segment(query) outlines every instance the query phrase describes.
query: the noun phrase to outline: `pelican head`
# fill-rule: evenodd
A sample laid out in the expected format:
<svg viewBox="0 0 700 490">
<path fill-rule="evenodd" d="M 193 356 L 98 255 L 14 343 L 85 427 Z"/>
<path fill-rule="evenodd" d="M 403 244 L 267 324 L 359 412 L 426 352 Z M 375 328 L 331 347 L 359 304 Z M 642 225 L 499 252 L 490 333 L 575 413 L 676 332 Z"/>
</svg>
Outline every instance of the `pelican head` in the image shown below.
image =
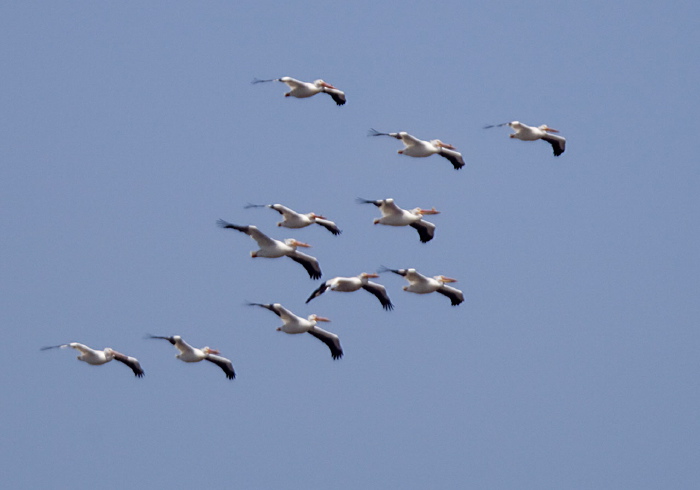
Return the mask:
<svg viewBox="0 0 700 490">
<path fill-rule="evenodd" d="M 418 208 L 416 208 L 417 213 L 423 215 L 433 215 L 440 214 L 439 210 L 438 212 L 433 206 L 433 208 L 429 210 Z"/>
<path fill-rule="evenodd" d="M 448 149 L 455 150 L 455 147 L 452 145 L 444 143 L 440 140 L 432 140 L 431 142 L 435 147 L 440 148 L 444 148 Z"/>
<path fill-rule="evenodd" d="M 335 89 L 335 87 L 321 79 L 318 79 L 314 81 L 314 85 L 318 87 L 323 87 L 333 89 Z"/>
<path fill-rule="evenodd" d="M 374 273 L 366 273 L 364 272 L 360 274 L 361 279 L 362 278 L 378 278 L 379 276 L 378 274 Z"/>
<path fill-rule="evenodd" d="M 452 278 L 447 277 L 443 275 L 439 275 L 434 277 L 437 280 L 443 283 L 452 283 L 457 282 L 457 280 Z"/>
<path fill-rule="evenodd" d="M 315 314 L 313 314 L 308 317 L 309 322 L 310 321 L 321 322 L 330 322 L 331 320 L 327 318 L 319 316 Z"/>
<path fill-rule="evenodd" d="M 176 342 L 181 340 L 181 336 L 177 335 L 175 335 L 174 337 L 173 335 L 173 340 L 177 341 Z"/>
<path fill-rule="evenodd" d="M 220 354 L 220 351 L 215 349 L 209 348 L 211 347 L 206 346 L 201 350 L 207 354 Z"/>
<path fill-rule="evenodd" d="M 309 248 L 312 246 L 308 244 L 303 242 L 298 241 L 295 239 L 290 238 L 285 240 L 285 244 L 289 246 L 294 248 L 298 247 Z"/>
<path fill-rule="evenodd" d="M 309 218 L 314 219 L 328 219 L 324 216 L 315 214 L 316 213 L 310 213 L 308 214 Z"/>
<path fill-rule="evenodd" d="M 559 131 L 553 128 L 548 127 L 546 124 L 542 124 L 544 125 L 539 126 L 539 129 L 548 132 L 558 133 Z"/>
</svg>

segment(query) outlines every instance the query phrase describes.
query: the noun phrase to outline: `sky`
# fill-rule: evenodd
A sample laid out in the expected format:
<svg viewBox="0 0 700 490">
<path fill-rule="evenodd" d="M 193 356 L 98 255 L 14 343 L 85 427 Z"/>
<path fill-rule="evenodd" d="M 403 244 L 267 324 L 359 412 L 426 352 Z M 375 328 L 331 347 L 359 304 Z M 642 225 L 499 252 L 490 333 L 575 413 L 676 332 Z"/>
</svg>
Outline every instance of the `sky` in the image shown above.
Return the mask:
<svg viewBox="0 0 700 490">
<path fill-rule="evenodd" d="M 6 347 L 0 362 L 2 433 L 0 471 L 8 488 L 90 488 L 96 484 L 158 489 L 201 485 L 249 489 L 358 488 L 621 489 L 697 488 L 700 483 L 699 298 L 699 171 L 693 132 L 699 107 L 697 2 L 367 2 L 125 2 L 51 1 L 5 2 L 0 8 L 0 225 L 0 326 Z M 215 226 L 217 219 L 255 225 L 273 237 L 308 241 L 326 279 L 392 267 L 455 277 L 466 301 L 454 308 L 444 296 L 407 294 L 401 276 L 380 275 L 396 308 L 386 313 L 369 293 L 327 293 L 305 305 L 305 298 L 320 285 L 289 259 L 251 259 L 256 244 L 245 235 Z M 246 306 L 247 301 L 282 304 L 302 316 L 315 313 L 333 320 L 323 326 L 339 336 L 346 355 L 334 362 L 327 348 L 311 336 L 278 333 L 279 318 L 267 310 Z M 401 207 L 437 208 L 435 240 L 423 245 L 414 230 L 371 225 L 379 210 L 354 200 L 394 198 Z M 442 158 L 415 159 L 398 155 L 398 140 L 366 137 L 369 128 L 446 141 L 461 151 L 467 166 L 457 172 Z M 140 380 L 118 362 L 96 367 L 75 360 L 76 351 L 38 349 L 75 340 L 97 348 L 111 347 L 139 359 L 147 375 Z M 171 344 L 144 335 L 180 335 L 194 346 L 211 346 L 232 360 L 238 377 L 230 382 L 215 365 L 180 363 Z M 324 79 L 346 92 L 348 104 L 339 108 L 324 94 L 307 99 L 285 98 L 283 83 L 251 84 L 253 78 Z M 247 203 L 281 203 L 299 211 L 324 214 L 344 231 L 338 237 L 317 226 L 296 230 L 277 228 L 278 214 L 268 209 L 243 209 Z M 508 128 L 482 128 L 511 120 L 557 128 L 567 139 L 567 151 L 556 159 L 547 143 L 510 140 Z"/>
</svg>

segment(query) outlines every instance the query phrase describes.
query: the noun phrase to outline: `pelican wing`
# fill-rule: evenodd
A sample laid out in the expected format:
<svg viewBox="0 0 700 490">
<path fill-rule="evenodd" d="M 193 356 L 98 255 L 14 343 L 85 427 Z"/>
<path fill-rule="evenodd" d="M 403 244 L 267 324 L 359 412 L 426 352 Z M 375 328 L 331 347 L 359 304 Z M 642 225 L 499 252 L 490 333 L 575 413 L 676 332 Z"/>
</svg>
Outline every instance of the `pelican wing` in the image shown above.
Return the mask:
<svg viewBox="0 0 700 490">
<path fill-rule="evenodd" d="M 286 255 L 296 262 L 301 264 L 305 268 L 309 275 L 313 279 L 320 279 L 322 275 L 321 269 L 317 259 L 313 257 L 300 252 L 295 250 L 290 253 Z"/>
<path fill-rule="evenodd" d="M 61 345 L 45 346 L 40 348 L 41 351 L 49 350 L 50 349 L 63 348 L 67 348 L 71 347 L 70 344 L 59 344 Z"/>
<path fill-rule="evenodd" d="M 319 296 L 325 292 L 328 289 L 329 285 L 329 281 L 327 281 L 323 283 L 315 290 L 314 290 L 305 303 L 308 303 L 313 299 Z"/>
<path fill-rule="evenodd" d="M 400 132 L 399 135 L 400 138 L 406 147 L 414 146 L 414 145 L 418 144 L 423 143 L 423 141 L 405 132 Z"/>
<path fill-rule="evenodd" d="M 461 153 L 456 151 L 445 148 L 440 148 L 438 154 L 451 162 L 455 170 L 458 170 L 465 166 L 465 163 L 462 157 Z"/>
<path fill-rule="evenodd" d="M 133 372 L 136 377 L 144 377 L 144 372 L 140 365 L 139 361 L 135 358 L 116 352 L 114 352 L 114 360 L 118 361 L 128 366 Z"/>
<path fill-rule="evenodd" d="M 96 352 L 95 350 L 83 344 L 75 342 L 71 342 L 73 343 L 66 344 L 59 347 L 64 348 L 68 347 L 73 348 L 77 350 L 83 354 L 91 354 Z"/>
<path fill-rule="evenodd" d="M 300 86 L 304 85 L 305 82 L 295 79 L 291 77 L 286 77 L 286 76 L 278 79 L 276 80 L 286 84 L 292 89 L 296 88 Z"/>
<path fill-rule="evenodd" d="M 460 304 L 464 301 L 464 297 L 462 291 L 452 287 L 446 285 L 442 285 L 437 291 L 439 293 L 448 297 L 451 301 L 452 306 L 456 306 Z"/>
<path fill-rule="evenodd" d="M 403 269 L 398 272 L 404 271 L 404 274 L 402 274 L 409 283 L 414 284 L 427 283 L 430 279 L 414 270 L 407 269 Z"/>
<path fill-rule="evenodd" d="M 284 323 L 286 323 L 295 319 L 298 319 L 299 317 L 279 304 L 267 304 L 251 303 L 247 303 L 252 306 L 258 306 L 270 310 L 282 319 Z"/>
<path fill-rule="evenodd" d="M 330 332 L 324 330 L 316 326 L 314 326 L 307 332 L 311 335 L 325 343 L 329 347 L 332 356 L 334 360 L 342 358 L 343 352 L 338 336 Z"/>
<path fill-rule="evenodd" d="M 392 269 L 381 265 L 378 271 L 379 273 L 386 272 L 392 272 L 403 277 L 407 276 L 407 269 Z"/>
<path fill-rule="evenodd" d="M 421 220 L 415 222 L 410 224 L 410 226 L 418 231 L 419 236 L 422 243 L 426 243 L 434 238 L 435 224 L 425 221 L 421 219 Z"/>
<path fill-rule="evenodd" d="M 273 204 L 271 205 L 266 205 L 270 208 L 276 211 L 286 218 L 288 216 L 295 216 L 299 214 L 295 211 L 283 205 L 279 204 Z"/>
<path fill-rule="evenodd" d="M 566 138 L 548 133 L 544 136 L 541 139 L 551 144 L 553 149 L 554 156 L 560 156 L 565 150 Z"/>
<path fill-rule="evenodd" d="M 379 206 L 383 216 L 389 216 L 394 215 L 401 214 L 404 210 L 396 205 L 394 201 L 386 199 L 381 201 Z"/>
<path fill-rule="evenodd" d="M 147 335 L 147 338 L 156 339 L 162 339 L 167 340 L 173 345 L 177 344 L 176 343 L 174 337 L 157 336 L 151 335 Z"/>
<path fill-rule="evenodd" d="M 315 222 L 315 223 L 325 228 L 329 231 L 334 235 L 338 235 L 343 232 L 339 229 L 339 228 L 333 221 L 317 218 L 316 217 Z"/>
<path fill-rule="evenodd" d="M 323 87 L 323 91 L 331 96 L 338 106 L 342 106 L 346 103 L 346 99 L 345 94 L 342 90 L 334 89 Z"/>
<path fill-rule="evenodd" d="M 216 355 L 212 354 L 207 354 L 205 359 L 215 364 L 221 368 L 225 372 L 227 379 L 235 379 L 235 373 L 234 369 L 230 360 L 221 356 Z"/>
<path fill-rule="evenodd" d="M 389 136 L 397 139 L 401 139 L 401 137 L 399 133 L 384 133 L 380 132 L 373 128 L 370 128 L 370 130 L 368 130 L 368 136 Z"/>
<path fill-rule="evenodd" d="M 488 125 L 484 126 L 483 129 L 487 129 L 497 127 L 501 127 L 506 125 L 510 125 L 510 122 L 506 122 L 504 123 Z"/>
<path fill-rule="evenodd" d="M 384 286 L 376 283 L 369 282 L 361 287 L 375 296 L 380 302 L 382 306 L 385 310 L 391 310 L 395 307 L 391 302 Z"/>
<path fill-rule="evenodd" d="M 270 247 L 275 245 L 275 241 L 260 231 L 254 225 L 245 226 L 232 224 L 221 219 L 217 220 L 218 227 L 219 226 L 226 229 L 234 229 L 248 235 L 256 241 L 261 248 Z"/>
</svg>

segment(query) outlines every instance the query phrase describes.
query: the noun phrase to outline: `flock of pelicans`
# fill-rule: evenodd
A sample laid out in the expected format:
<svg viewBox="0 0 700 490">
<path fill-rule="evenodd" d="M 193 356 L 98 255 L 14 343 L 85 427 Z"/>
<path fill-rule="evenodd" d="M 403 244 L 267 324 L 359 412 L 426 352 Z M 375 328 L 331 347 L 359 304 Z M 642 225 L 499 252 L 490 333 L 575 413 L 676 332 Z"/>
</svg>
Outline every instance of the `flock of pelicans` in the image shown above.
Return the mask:
<svg viewBox="0 0 700 490">
<path fill-rule="evenodd" d="M 251 257 L 277 258 L 286 256 L 303 266 L 312 279 L 321 279 L 322 273 L 317 259 L 296 249 L 310 246 L 294 239 L 278 240 L 270 238 L 253 225 L 241 226 L 220 219 L 216 223 L 222 228 L 243 232 L 257 242 L 259 250 L 251 252 Z M 284 324 L 276 329 L 289 334 L 308 333 L 328 346 L 333 359 L 341 358 L 343 353 L 338 336 L 319 327 L 317 323 L 331 321 L 314 313 L 307 318 L 300 317 L 279 304 L 247 303 L 268 310 L 280 317 Z M 357 198 L 360 204 L 374 204 L 383 215 L 373 223 L 391 226 L 409 226 L 417 230 L 421 242 L 425 243 L 434 238 L 435 225 L 425 220 L 423 216 L 438 214 L 438 210 L 415 208 L 408 211 L 396 205 L 393 199 L 371 200 Z M 448 160 L 457 171 L 465 166 L 462 156 L 454 147 L 439 140 L 421 140 L 405 132 L 385 133 L 370 129 L 369 136 L 389 136 L 402 141 L 404 148 L 397 153 L 418 158 L 438 155 Z M 428 278 L 413 269 L 393 269 L 382 267 L 378 272 L 391 272 L 405 278 L 409 284 L 402 290 L 418 294 L 439 293 L 449 298 L 453 307 L 464 302 L 463 292 L 447 285 L 457 280 L 441 275 Z M 353 277 L 336 277 L 322 283 L 307 299 L 306 304 L 327 291 L 351 292 L 363 289 L 375 296 L 386 311 L 394 308 L 384 286 L 368 280 L 380 276 L 375 273 L 363 273 Z M 147 335 L 147 338 L 166 340 L 179 350 L 178 359 L 190 363 L 206 360 L 220 367 L 228 379 L 235 379 L 235 372 L 231 361 L 210 347 L 194 348 L 177 335 L 164 336 Z M 138 360 L 109 348 L 97 350 L 76 342 L 71 343 L 45 347 L 41 349 L 72 348 L 81 352 L 77 359 L 92 365 L 100 365 L 115 360 L 127 365 L 138 378 L 145 374 Z M 327 93 L 340 107 L 346 103 L 345 93 L 320 79 L 313 82 L 304 82 L 288 77 L 265 80 L 256 79 L 251 83 L 282 82 L 291 88 L 284 97 L 308 98 L 319 93 Z M 248 204 L 246 208 L 266 207 L 281 213 L 283 220 L 276 225 L 296 230 L 316 223 L 337 236 L 342 232 L 337 225 L 323 216 L 312 213 L 302 214 L 280 204 Z M 559 132 L 545 125 L 534 127 L 515 121 L 486 126 L 485 128 L 508 126 L 516 131 L 508 136 L 524 141 L 544 140 L 551 145 L 555 156 L 561 155 L 565 150 L 566 139 L 553 133 Z"/>
</svg>

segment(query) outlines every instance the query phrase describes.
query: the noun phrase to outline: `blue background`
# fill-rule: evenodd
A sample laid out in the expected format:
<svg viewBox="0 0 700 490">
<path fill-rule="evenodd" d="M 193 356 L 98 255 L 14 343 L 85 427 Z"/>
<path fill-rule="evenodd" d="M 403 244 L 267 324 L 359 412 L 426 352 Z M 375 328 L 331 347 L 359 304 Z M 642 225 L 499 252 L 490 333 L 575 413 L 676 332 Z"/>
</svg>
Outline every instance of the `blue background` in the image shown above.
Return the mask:
<svg viewBox="0 0 700 490">
<path fill-rule="evenodd" d="M 697 2 L 411 2 L 125 2 L 5 2 L 0 8 L 0 237 L 1 414 L 0 470 L 8 488 L 88 488 L 92 485 L 144 488 L 225 487 L 255 489 L 338 488 L 553 488 L 696 488 L 700 484 L 699 447 L 698 219 L 697 94 L 700 80 Z M 250 259 L 255 243 L 242 234 L 216 228 L 216 218 L 256 226 L 276 238 L 293 237 L 311 244 L 327 279 L 374 271 L 382 265 L 456 277 L 467 301 L 455 308 L 443 296 L 406 294 L 399 276 L 381 275 L 396 308 L 386 313 L 369 293 L 327 293 L 305 306 L 304 300 L 319 285 L 291 260 Z M 268 311 L 244 306 L 246 301 L 279 302 L 303 316 L 314 313 L 333 319 L 326 327 L 340 336 L 346 357 L 333 363 L 326 347 L 309 336 L 275 332 L 280 320 Z M 437 207 L 435 240 L 422 245 L 413 229 L 372 226 L 377 209 L 355 204 L 355 198 L 394 198 L 402 207 Z M 442 158 L 414 159 L 397 155 L 399 141 L 365 136 L 370 127 L 454 143 L 468 164 L 458 173 Z M 181 335 L 193 345 L 216 347 L 233 362 L 239 377 L 230 383 L 215 365 L 180 363 L 167 342 L 142 339 L 144 334 Z M 41 346 L 74 341 L 138 356 L 147 374 L 141 381 L 116 362 L 97 368 L 75 361 L 75 351 L 38 351 Z M 251 79 L 286 76 L 307 80 L 322 78 L 347 92 L 348 104 L 338 108 L 325 94 L 303 100 L 284 98 L 285 84 L 250 85 Z M 318 226 L 297 230 L 275 228 L 279 215 L 268 209 L 242 209 L 247 202 L 282 204 L 328 216 L 345 231 L 337 238 Z M 567 153 L 555 159 L 547 143 L 510 140 L 508 128 L 484 130 L 482 126 L 512 120 L 554 126 L 567 138 Z"/>
</svg>

